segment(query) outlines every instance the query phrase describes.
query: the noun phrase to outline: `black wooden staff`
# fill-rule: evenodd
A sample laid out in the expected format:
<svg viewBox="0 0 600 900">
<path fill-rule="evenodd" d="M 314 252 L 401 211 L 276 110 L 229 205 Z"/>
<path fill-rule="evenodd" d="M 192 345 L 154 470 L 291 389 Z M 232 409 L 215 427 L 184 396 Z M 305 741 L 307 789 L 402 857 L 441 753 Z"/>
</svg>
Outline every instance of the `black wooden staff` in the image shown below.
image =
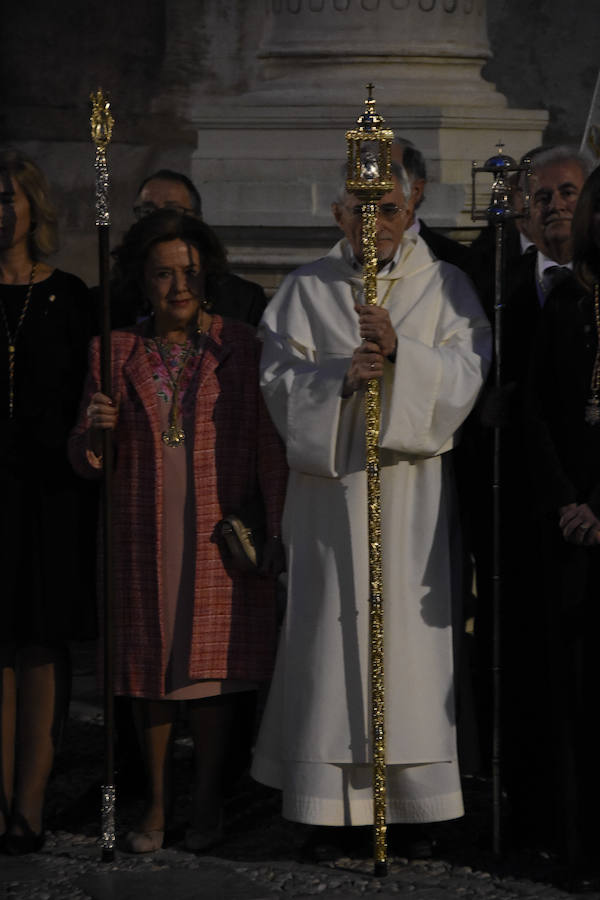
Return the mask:
<svg viewBox="0 0 600 900">
<path fill-rule="evenodd" d="M 112 430 L 104 429 L 102 437 L 103 459 L 102 498 L 103 534 L 103 575 L 104 709 L 105 754 L 101 807 L 101 833 L 102 861 L 109 862 L 114 860 L 116 791 L 114 780 L 114 689 L 113 678 L 114 632 L 113 612 L 114 602 L 114 585 L 112 519 L 112 471 L 113 467 Z M 98 235 L 99 269 L 99 281 L 102 315 L 101 344 L 101 392 L 110 397 L 112 392 L 111 365 L 109 251 L 110 219 L 108 200 L 109 181 L 106 150 L 111 138 L 114 121 L 110 111 L 110 103 L 101 90 L 91 96 L 92 106 L 91 127 L 92 138 L 96 146 L 95 168 L 96 172 L 96 223 Z"/>
<path fill-rule="evenodd" d="M 485 218 L 494 229 L 494 390 L 499 401 L 503 384 L 502 352 L 503 346 L 503 318 L 506 262 L 505 251 L 506 222 L 510 218 L 528 214 L 529 195 L 526 190 L 523 213 L 516 213 L 511 206 L 511 188 L 507 180 L 509 174 L 525 172 L 529 175 L 529 160 L 525 159 L 520 167 L 510 156 L 503 154 L 503 146 L 499 143 L 496 154 L 490 158 L 480 168 L 473 161 L 472 172 L 472 220 Z M 492 489 L 492 692 L 493 699 L 491 764 L 493 797 L 492 806 L 493 850 L 496 855 L 500 855 L 502 846 L 501 723 L 501 667 L 502 551 L 501 524 L 502 520 L 501 497 L 502 425 L 496 421 L 493 430 Z M 486 172 L 494 175 L 489 206 L 482 213 L 476 209 L 475 179 L 477 172 Z"/>
</svg>

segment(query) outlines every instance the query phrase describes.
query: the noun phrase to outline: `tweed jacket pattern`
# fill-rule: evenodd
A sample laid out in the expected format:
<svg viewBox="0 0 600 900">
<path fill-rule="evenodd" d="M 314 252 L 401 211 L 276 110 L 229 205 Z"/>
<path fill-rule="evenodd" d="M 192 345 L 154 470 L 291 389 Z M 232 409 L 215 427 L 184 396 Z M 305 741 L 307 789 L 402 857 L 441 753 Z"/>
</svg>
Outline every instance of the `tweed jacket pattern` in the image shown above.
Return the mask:
<svg viewBox="0 0 600 900">
<path fill-rule="evenodd" d="M 285 452 L 264 405 L 258 383 L 259 342 L 248 325 L 214 315 L 197 373 L 193 436 L 193 471 L 189 474 L 195 509 L 195 568 L 194 607 L 190 643 L 189 678 L 262 680 L 270 676 L 276 635 L 274 588 L 272 579 L 238 573 L 222 557 L 215 536 L 215 525 L 224 515 L 241 507 L 260 488 L 265 503 L 268 534 L 278 534 L 287 476 Z M 112 392 L 120 413 L 114 436 L 115 455 L 113 501 L 115 580 L 115 692 L 157 698 L 163 694 L 166 665 L 161 562 L 162 551 L 163 481 L 161 431 L 156 387 L 143 340 L 143 324 L 112 334 Z M 70 440 L 70 458 L 77 471 L 86 477 L 97 475 L 101 462 L 89 451 L 87 405 L 100 384 L 99 340 L 94 338 L 90 351 L 90 367 L 78 421 Z"/>
</svg>

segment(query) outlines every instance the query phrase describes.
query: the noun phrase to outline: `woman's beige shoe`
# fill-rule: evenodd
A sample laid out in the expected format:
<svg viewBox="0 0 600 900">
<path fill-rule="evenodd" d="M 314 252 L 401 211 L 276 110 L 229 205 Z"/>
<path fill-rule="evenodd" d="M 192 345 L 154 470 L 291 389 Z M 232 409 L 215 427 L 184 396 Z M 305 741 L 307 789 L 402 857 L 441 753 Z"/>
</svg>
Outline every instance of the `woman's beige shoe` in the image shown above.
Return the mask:
<svg viewBox="0 0 600 900">
<path fill-rule="evenodd" d="M 126 837 L 126 849 L 133 853 L 145 853 L 154 852 L 162 848 L 164 839 L 164 830 L 150 830 L 152 831 L 142 832 L 130 831 Z"/>
</svg>

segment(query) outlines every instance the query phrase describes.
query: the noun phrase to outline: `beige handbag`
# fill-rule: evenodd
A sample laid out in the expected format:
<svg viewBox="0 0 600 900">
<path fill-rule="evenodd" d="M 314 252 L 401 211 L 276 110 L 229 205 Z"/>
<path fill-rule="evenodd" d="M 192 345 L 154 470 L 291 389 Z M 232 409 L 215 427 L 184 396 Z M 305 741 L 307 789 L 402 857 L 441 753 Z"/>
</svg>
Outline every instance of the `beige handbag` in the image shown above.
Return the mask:
<svg viewBox="0 0 600 900">
<path fill-rule="evenodd" d="M 265 523 L 264 506 L 261 498 L 257 497 L 237 512 L 233 512 L 223 518 L 217 525 L 217 532 L 226 555 L 238 570 L 244 572 L 257 572 L 261 564 L 265 537 Z"/>
</svg>

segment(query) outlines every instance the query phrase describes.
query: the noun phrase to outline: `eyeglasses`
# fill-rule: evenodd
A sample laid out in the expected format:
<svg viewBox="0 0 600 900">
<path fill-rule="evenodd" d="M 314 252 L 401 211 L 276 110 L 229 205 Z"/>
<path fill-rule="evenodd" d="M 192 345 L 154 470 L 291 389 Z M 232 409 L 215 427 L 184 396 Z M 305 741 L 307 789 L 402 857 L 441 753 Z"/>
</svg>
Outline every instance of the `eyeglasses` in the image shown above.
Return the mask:
<svg viewBox="0 0 600 900">
<path fill-rule="evenodd" d="M 159 207 L 151 201 L 143 204 L 134 206 L 133 209 L 134 214 L 137 220 L 140 220 L 145 217 L 152 214 L 160 209 L 169 209 L 181 214 L 194 215 L 193 209 L 176 204 L 166 203 Z"/>
<path fill-rule="evenodd" d="M 395 204 L 389 203 L 379 205 L 377 215 L 389 221 L 393 220 L 398 213 L 405 211 L 405 209 Z M 353 216 L 362 216 L 363 205 L 357 205 L 352 207 L 345 207 Z"/>
<path fill-rule="evenodd" d="M 570 184 L 566 184 L 558 187 L 556 191 L 542 188 L 535 192 L 533 199 L 534 205 L 538 207 L 549 207 L 553 202 L 555 192 L 559 194 L 563 202 L 575 202 L 579 195 L 579 189 L 574 185 Z"/>
</svg>

